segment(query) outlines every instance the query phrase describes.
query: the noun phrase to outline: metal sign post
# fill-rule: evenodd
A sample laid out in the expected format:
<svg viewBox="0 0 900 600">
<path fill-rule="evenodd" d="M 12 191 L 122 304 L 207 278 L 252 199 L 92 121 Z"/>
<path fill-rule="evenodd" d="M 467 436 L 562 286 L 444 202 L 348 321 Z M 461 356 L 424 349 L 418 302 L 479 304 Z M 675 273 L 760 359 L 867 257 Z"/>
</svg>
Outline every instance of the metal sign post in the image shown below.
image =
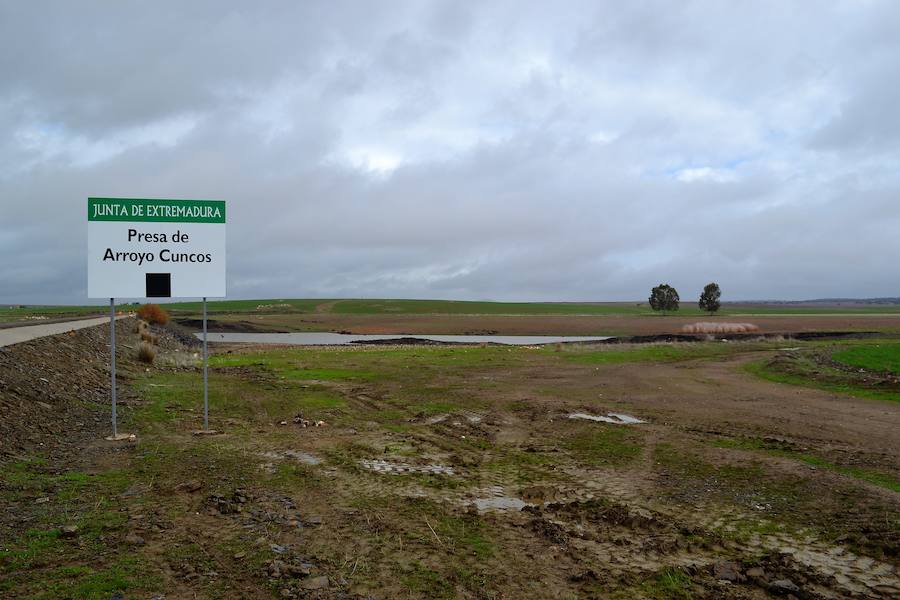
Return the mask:
<svg viewBox="0 0 900 600">
<path fill-rule="evenodd" d="M 208 362 L 207 339 L 207 298 L 203 296 L 203 375 L 204 425 L 204 431 L 209 431 L 208 416 Z"/>
<path fill-rule="evenodd" d="M 111 402 L 111 411 L 112 435 L 105 440 L 114 441 L 133 439 L 133 436 L 127 433 L 119 434 L 117 428 L 117 398 L 116 365 L 116 325 L 115 300 L 111 296 L 110 301 L 110 346 L 111 386 L 110 390 Z"/>
<path fill-rule="evenodd" d="M 112 439 L 114 440 L 118 438 L 117 425 L 117 415 L 116 378 L 116 343 L 115 320 L 115 311 L 114 298 L 110 298 L 110 312 L 111 366 L 111 378 L 112 430 Z"/>
<path fill-rule="evenodd" d="M 226 297 L 226 202 L 216 200 L 154 199 L 91 197 L 87 200 L 88 243 L 87 252 L 88 296 L 92 298 L 110 298 L 112 436 L 108 439 L 117 440 L 134 439 L 131 435 L 119 433 L 117 429 L 116 382 L 115 298 L 203 298 L 203 429 L 196 434 L 215 433 L 209 430 L 207 318 L 207 297 Z"/>
</svg>

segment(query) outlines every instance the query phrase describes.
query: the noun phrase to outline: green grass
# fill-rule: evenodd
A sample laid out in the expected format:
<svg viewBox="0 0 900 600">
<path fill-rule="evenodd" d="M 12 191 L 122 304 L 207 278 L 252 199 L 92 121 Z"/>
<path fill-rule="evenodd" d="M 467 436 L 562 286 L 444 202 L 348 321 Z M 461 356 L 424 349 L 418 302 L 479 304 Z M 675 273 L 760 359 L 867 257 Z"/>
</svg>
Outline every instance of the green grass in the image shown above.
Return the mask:
<svg viewBox="0 0 900 600">
<path fill-rule="evenodd" d="M 407 570 L 399 572 L 400 581 L 407 590 L 422 597 L 432 598 L 437 600 L 444 599 L 451 599 L 456 597 L 455 591 L 451 583 L 439 573 L 416 560 Z"/>
<path fill-rule="evenodd" d="M 337 301 L 331 311 L 340 314 L 447 314 L 492 315 L 657 315 L 646 302 L 502 302 L 396 299 L 357 299 Z M 844 314 L 892 314 L 900 312 L 900 306 L 886 305 L 860 306 L 822 306 L 764 305 L 748 303 L 725 304 L 716 316 L 710 317 L 693 303 L 685 302 L 678 311 L 671 312 L 670 315 L 699 316 L 715 319 L 722 316 L 781 314 L 799 315 Z"/>
<path fill-rule="evenodd" d="M 665 362 L 717 357 L 729 354 L 742 350 L 755 350 L 766 347 L 762 344 L 751 344 L 697 343 L 650 344 L 620 349 L 616 346 L 606 346 L 598 350 L 586 350 L 579 348 L 565 349 L 561 352 L 548 348 L 544 352 L 556 354 L 567 360 L 578 363 L 595 365 L 604 364 L 615 364 L 635 362 Z"/>
<path fill-rule="evenodd" d="M 863 345 L 856 346 L 834 353 L 832 359 L 847 365 L 872 371 L 885 372 L 900 374 L 900 344 L 889 344 Z"/>
<path fill-rule="evenodd" d="M 730 448 L 752 451 L 762 451 L 769 455 L 793 459 L 816 467 L 829 470 L 900 493 L 900 480 L 889 474 L 858 467 L 843 466 L 835 464 L 819 456 L 808 453 L 795 451 L 777 444 L 773 444 L 757 439 L 722 439 L 711 442 L 715 447 Z"/>
<path fill-rule="evenodd" d="M 268 385 L 259 385 L 226 373 L 217 373 L 209 379 L 209 397 L 210 413 L 217 418 L 235 418 L 255 422 L 276 422 L 289 419 L 301 411 L 313 411 L 307 418 L 316 417 L 318 412 L 331 409 L 341 409 L 345 404 L 343 398 L 333 392 L 313 386 L 305 387 L 274 381 Z M 181 372 L 175 373 L 155 372 L 137 379 L 135 386 L 148 402 L 136 408 L 135 422 L 140 427 L 149 427 L 181 420 L 198 420 L 202 412 L 202 382 L 200 374 L 195 372 Z"/>
<path fill-rule="evenodd" d="M 548 315 L 639 316 L 658 316 L 645 302 L 506 302 L 409 299 L 251 299 L 214 301 L 208 302 L 207 308 L 210 315 L 235 314 L 306 314 L 315 312 L 319 306 L 327 312 L 352 315 L 393 315 L 426 314 L 449 315 L 509 315 L 532 316 Z M 680 310 L 668 314 L 709 319 L 761 315 L 837 315 L 900 314 L 900 305 L 848 305 L 804 306 L 782 304 L 725 303 L 717 315 L 711 317 L 699 310 L 693 302 L 684 302 Z M 33 316 L 62 317 L 106 314 L 107 305 L 83 306 L 0 305 L 0 322 L 17 321 Z M 197 315 L 202 309 L 201 302 L 173 302 L 163 304 L 167 310 L 177 315 Z M 137 307 L 132 305 L 117 305 L 118 310 L 131 310 Z"/>
<path fill-rule="evenodd" d="M 652 598 L 662 600 L 688 600 L 693 597 L 691 590 L 692 581 L 689 575 L 679 569 L 671 568 L 666 568 L 654 578 L 644 583 L 641 589 Z"/>
<path fill-rule="evenodd" d="M 34 591 L 16 597 L 29 598 L 36 600 L 54 600 L 60 598 L 75 598 L 85 600 L 106 600 L 118 593 L 136 589 L 150 590 L 157 583 L 157 579 L 146 574 L 146 565 L 137 557 L 121 557 L 110 565 L 103 567 L 76 565 L 57 567 L 44 572 L 39 582 L 35 582 Z"/>
<path fill-rule="evenodd" d="M 640 438 L 637 433 L 630 429 L 616 425 L 601 423 L 571 423 L 571 427 L 563 437 L 562 442 L 565 448 L 580 462 L 595 466 L 614 466 L 626 464 L 639 456 L 641 452 Z"/>
<path fill-rule="evenodd" d="M 894 402 L 900 402 L 900 392 L 865 388 L 850 381 L 849 375 L 836 369 L 826 369 L 809 365 L 811 369 L 815 369 L 835 379 L 816 378 L 809 374 L 787 373 L 770 367 L 766 361 L 757 361 L 748 363 L 743 367 L 746 372 L 772 382 L 814 388 L 829 392 L 867 399 Z"/>
<path fill-rule="evenodd" d="M 325 381 L 365 381 L 375 379 L 376 375 L 372 372 L 358 371 L 346 369 L 339 369 L 335 368 L 329 369 L 303 368 L 299 369 L 286 369 L 278 373 L 282 376 L 289 379 L 296 379 L 306 381 L 314 380 Z"/>
<path fill-rule="evenodd" d="M 252 299 L 250 300 L 236 300 L 212 301 L 207 303 L 207 310 L 209 314 L 231 313 L 311 313 L 320 305 L 331 301 L 326 299 Z M 162 305 L 168 310 L 177 312 L 194 313 L 202 312 L 202 302 L 175 302 Z"/>
<path fill-rule="evenodd" d="M 97 560 L 108 546 L 107 538 L 118 536 L 127 523 L 128 514 L 120 510 L 117 498 L 134 480 L 134 474 L 117 469 L 95 474 L 73 471 L 59 473 L 48 471 L 45 460 L 22 460 L 5 467 L 0 476 L 4 483 L 0 491 L 0 503 L 18 501 L 33 502 L 33 497 L 46 496 L 51 500 L 33 509 L 31 528 L 5 541 L 0 548 L 0 593 L 15 589 L 17 596 L 40 599 L 61 598 L 106 599 L 115 593 L 133 589 L 147 589 L 154 581 L 144 575 L 145 568 L 137 557 L 117 555 L 109 559 Z M 66 539 L 60 536 L 60 525 L 72 524 L 78 527 L 76 539 Z"/>
</svg>

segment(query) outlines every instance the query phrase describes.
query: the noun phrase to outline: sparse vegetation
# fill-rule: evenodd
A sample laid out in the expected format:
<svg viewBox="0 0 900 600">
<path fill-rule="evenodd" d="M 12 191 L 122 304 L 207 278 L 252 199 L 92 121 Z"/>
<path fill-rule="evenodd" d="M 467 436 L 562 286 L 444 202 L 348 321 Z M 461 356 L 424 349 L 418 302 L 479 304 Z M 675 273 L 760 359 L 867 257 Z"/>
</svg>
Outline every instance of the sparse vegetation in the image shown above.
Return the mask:
<svg viewBox="0 0 900 600">
<path fill-rule="evenodd" d="M 899 481 L 890 464 L 874 467 L 858 452 L 846 462 L 824 450 L 775 443 L 781 425 L 757 399 L 779 393 L 779 388 L 740 374 L 741 355 L 784 356 L 784 342 L 707 342 L 547 347 L 496 347 L 229 348 L 211 356 L 210 425 L 226 435 L 193 436 L 201 421 L 200 372 L 193 366 L 148 370 L 127 355 L 121 367 L 132 392 L 120 408 L 122 430 L 137 433 L 137 440 L 115 450 L 97 443 L 78 450 L 79 471 L 62 470 L 53 456 L 0 470 L 0 501 L 12 507 L 5 523 L 21 529 L 0 550 L 0 595 L 13 590 L 29 597 L 149 597 L 177 590 L 200 597 L 223 597 L 235 589 L 252 596 L 302 596 L 296 586 L 325 575 L 330 592 L 408 598 L 499 597 L 544 598 L 550 583 L 559 597 L 664 598 L 715 597 L 723 589 L 705 568 L 679 568 L 683 558 L 707 566 L 727 556 L 745 565 L 783 544 L 826 551 L 840 546 L 876 561 L 893 560 L 900 523 L 889 497 Z M 572 412 L 633 415 L 647 422 L 627 425 L 568 418 Z M 825 419 L 809 409 L 790 425 L 802 440 Z M 817 351 L 830 360 L 831 345 L 790 342 L 802 346 L 801 356 Z M 819 586 L 838 585 L 817 567 L 804 573 Z M 763 565 L 770 580 L 790 572 L 789 556 L 783 566 Z M 311 575 L 287 576 L 282 564 L 310 565 Z M 747 581 L 730 587 L 749 596 L 764 594 Z M 77 537 L 63 537 L 61 525 L 77 525 Z M 124 542 L 131 533 L 146 538 L 145 545 Z M 372 464 L 414 468 L 384 472 Z M 847 519 L 846 503 L 853 502 L 854 518 Z"/>
<path fill-rule="evenodd" d="M 157 349 L 150 343 L 143 341 L 138 346 L 137 353 L 138 359 L 143 362 L 149 364 L 153 363 L 157 354 Z"/>
</svg>

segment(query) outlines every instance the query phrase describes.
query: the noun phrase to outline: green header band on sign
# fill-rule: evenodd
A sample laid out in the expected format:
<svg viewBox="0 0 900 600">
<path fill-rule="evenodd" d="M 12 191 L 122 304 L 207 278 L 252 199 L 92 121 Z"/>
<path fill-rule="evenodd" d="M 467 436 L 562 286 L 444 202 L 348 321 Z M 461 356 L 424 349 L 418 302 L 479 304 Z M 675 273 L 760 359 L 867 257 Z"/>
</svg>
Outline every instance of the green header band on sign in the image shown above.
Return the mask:
<svg viewBox="0 0 900 600">
<path fill-rule="evenodd" d="M 226 223 L 225 201 L 211 200 L 135 199 L 111 198 L 88 198 L 88 221 L 177 222 L 206 223 Z"/>
</svg>

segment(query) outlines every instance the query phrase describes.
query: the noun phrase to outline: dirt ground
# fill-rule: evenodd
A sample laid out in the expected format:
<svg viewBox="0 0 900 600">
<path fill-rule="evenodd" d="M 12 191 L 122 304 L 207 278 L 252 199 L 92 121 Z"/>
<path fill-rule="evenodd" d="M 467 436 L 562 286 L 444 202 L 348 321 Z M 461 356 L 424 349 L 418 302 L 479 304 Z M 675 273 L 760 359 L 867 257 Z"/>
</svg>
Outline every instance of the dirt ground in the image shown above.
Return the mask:
<svg viewBox="0 0 900 600">
<path fill-rule="evenodd" d="M 821 315 L 697 317 L 612 315 L 608 316 L 506 316 L 472 315 L 351 315 L 328 313 L 313 314 L 217 315 L 209 326 L 211 331 L 316 331 L 349 332 L 356 334 L 429 334 L 588 335 L 636 336 L 680 333 L 683 326 L 706 321 L 751 323 L 758 326 L 763 333 L 781 333 L 823 331 L 861 331 L 900 332 L 900 315 Z"/>
<path fill-rule="evenodd" d="M 210 375 L 211 424 L 221 435 L 193 435 L 201 425 L 195 350 L 159 330 L 161 353 L 152 367 L 133 360 L 134 333 L 121 326 L 122 428 L 136 433 L 136 440 L 117 444 L 101 439 L 108 432 L 102 327 L 0 350 L 0 397 L 6 415 L 1 433 L 0 594 L 5 597 L 242 598 L 894 598 L 900 596 L 900 403 L 768 381 L 752 373 L 750 367 L 827 356 L 832 345 L 816 342 L 745 342 L 532 348 L 478 347 L 365 347 L 351 348 L 216 346 Z M 885 376 L 871 385 L 900 392 L 897 382 Z"/>
</svg>

